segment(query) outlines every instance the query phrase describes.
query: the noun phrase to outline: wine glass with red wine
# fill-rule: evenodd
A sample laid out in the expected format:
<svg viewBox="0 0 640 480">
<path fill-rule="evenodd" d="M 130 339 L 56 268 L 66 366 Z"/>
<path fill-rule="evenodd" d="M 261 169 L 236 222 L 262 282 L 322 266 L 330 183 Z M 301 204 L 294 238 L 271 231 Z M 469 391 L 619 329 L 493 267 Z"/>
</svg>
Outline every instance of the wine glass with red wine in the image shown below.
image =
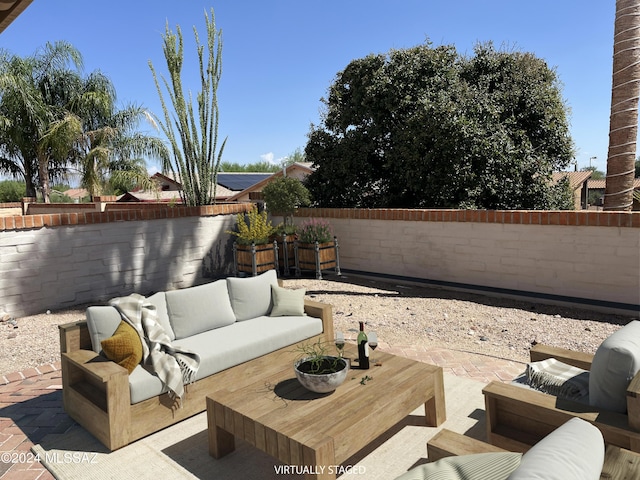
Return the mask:
<svg viewBox="0 0 640 480">
<path fill-rule="evenodd" d="M 378 340 L 376 332 L 369 332 L 367 335 L 369 347 L 374 351 L 377 348 L 378 344 Z M 373 353 L 372 355 L 372 359 L 371 357 L 370 362 L 375 363 L 375 361 L 373 358 Z"/>
</svg>

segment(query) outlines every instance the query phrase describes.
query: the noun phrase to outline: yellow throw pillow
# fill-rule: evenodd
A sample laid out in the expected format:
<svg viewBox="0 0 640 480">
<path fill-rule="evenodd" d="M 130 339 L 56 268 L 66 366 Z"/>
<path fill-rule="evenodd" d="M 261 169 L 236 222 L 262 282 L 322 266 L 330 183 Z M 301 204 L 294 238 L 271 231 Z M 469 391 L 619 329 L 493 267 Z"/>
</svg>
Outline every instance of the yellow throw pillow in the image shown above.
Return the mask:
<svg viewBox="0 0 640 480">
<path fill-rule="evenodd" d="M 136 330 L 125 321 L 121 321 L 113 336 L 102 341 L 101 344 L 104 353 L 108 359 L 113 361 L 127 369 L 130 374 L 142 360 L 143 354 L 142 344 L 139 336 Z"/>
</svg>

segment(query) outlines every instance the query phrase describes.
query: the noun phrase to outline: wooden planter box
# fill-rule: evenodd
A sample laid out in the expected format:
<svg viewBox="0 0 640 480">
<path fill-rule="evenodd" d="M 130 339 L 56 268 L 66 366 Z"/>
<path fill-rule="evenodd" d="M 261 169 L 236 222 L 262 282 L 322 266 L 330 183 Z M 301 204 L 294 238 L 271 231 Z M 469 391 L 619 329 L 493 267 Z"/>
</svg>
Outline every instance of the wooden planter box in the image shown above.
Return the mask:
<svg viewBox="0 0 640 480">
<path fill-rule="evenodd" d="M 274 269 L 278 270 L 278 247 L 275 240 L 273 243 L 258 245 L 241 245 L 234 242 L 234 265 L 235 275 L 237 276 L 239 272 L 244 272 L 255 276 L 268 270 Z"/>
<path fill-rule="evenodd" d="M 340 276 L 339 253 L 339 248 L 337 239 L 335 236 L 333 241 L 322 243 L 307 243 L 295 242 L 294 247 L 296 275 L 300 276 L 302 270 L 314 270 L 316 274 L 316 279 L 322 279 L 322 271 L 327 269 L 334 268 L 336 273 Z"/>
</svg>

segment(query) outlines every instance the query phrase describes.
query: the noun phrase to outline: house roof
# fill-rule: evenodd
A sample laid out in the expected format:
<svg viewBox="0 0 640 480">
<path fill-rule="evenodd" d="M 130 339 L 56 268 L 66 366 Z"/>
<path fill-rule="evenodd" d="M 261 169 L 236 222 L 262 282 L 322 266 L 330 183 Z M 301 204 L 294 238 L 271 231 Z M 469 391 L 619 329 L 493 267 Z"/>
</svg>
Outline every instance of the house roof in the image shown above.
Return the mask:
<svg viewBox="0 0 640 480">
<path fill-rule="evenodd" d="M 176 200 L 181 201 L 180 192 L 179 190 L 172 190 L 164 191 L 160 190 L 156 191 L 149 191 L 142 190 L 136 191 L 128 192 L 118 197 L 117 201 L 130 201 L 151 202 Z M 216 201 L 224 201 L 234 194 L 234 192 L 220 185 L 218 185 L 216 189 Z"/>
<path fill-rule="evenodd" d="M 571 171 L 567 172 L 552 172 L 552 180 L 555 184 L 564 178 L 568 178 L 570 187 L 573 190 L 580 188 L 591 176 L 593 172 L 591 171 Z"/>
<path fill-rule="evenodd" d="M 86 189 L 82 188 L 79 188 L 75 189 L 69 189 L 63 192 L 64 194 L 73 199 L 77 198 L 80 199 L 85 197 L 89 195 L 88 191 Z"/>
<path fill-rule="evenodd" d="M 236 201 L 243 196 L 249 193 L 262 191 L 265 185 L 275 178 L 279 177 L 283 175 L 283 171 L 281 170 L 269 175 L 265 178 L 239 192 L 237 192 L 226 200 L 231 201 Z M 314 170 L 311 162 L 294 162 L 286 167 L 287 176 L 293 170 L 301 170 L 306 176 L 313 172 Z"/>
<path fill-rule="evenodd" d="M 234 172 L 219 172 L 217 175 L 217 183 L 235 192 L 242 191 L 259 182 L 271 176 L 273 173 Z"/>
<path fill-rule="evenodd" d="M 4 31 L 32 2 L 32 0 L 0 0 L 0 33 Z"/>
<path fill-rule="evenodd" d="M 593 180 L 590 179 L 588 182 L 588 188 L 591 189 L 600 189 L 604 190 L 606 185 L 606 181 L 605 179 L 601 179 Z M 634 189 L 640 189 L 640 178 L 635 178 L 634 181 L 633 185 Z"/>
</svg>

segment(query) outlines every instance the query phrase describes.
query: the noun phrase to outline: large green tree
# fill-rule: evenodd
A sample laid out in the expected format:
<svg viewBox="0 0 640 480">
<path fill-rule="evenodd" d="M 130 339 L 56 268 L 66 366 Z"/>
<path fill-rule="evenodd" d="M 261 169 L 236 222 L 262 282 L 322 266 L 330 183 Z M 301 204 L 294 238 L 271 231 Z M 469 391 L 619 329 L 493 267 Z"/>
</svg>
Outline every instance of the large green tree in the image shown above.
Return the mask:
<svg viewBox="0 0 640 480">
<path fill-rule="evenodd" d="M 336 78 L 323 102 L 326 108 L 320 125 L 312 125 L 305 151 L 307 160 L 316 164 L 316 171 L 308 178 L 307 185 L 317 204 L 330 207 L 397 207 L 517 209 L 560 208 L 563 198 L 550 181 L 552 171 L 566 166 L 572 157 L 572 145 L 557 75 L 542 60 L 528 53 L 496 51 L 491 44 L 478 45 L 472 57 L 460 56 L 453 46 L 433 47 L 427 43 L 410 49 L 394 50 L 385 55 L 372 55 L 351 62 Z"/>
<path fill-rule="evenodd" d="M 173 154 L 173 160 L 164 163 L 163 170 L 170 170 L 174 178 L 178 178 L 183 188 L 181 194 L 183 203 L 190 206 L 215 203 L 216 178 L 226 141 L 225 138 L 218 151 L 218 136 L 219 114 L 217 98 L 217 90 L 222 72 L 222 32 L 216 28 L 213 8 L 210 19 L 205 11 L 206 35 L 206 45 L 201 44 L 196 27 L 193 28 L 197 47 L 201 88 L 196 97 L 197 111 L 194 107 L 192 95 L 185 96 L 182 83 L 182 70 L 184 58 L 182 33 L 179 25 L 175 34 L 167 24 L 163 40 L 163 48 L 169 79 L 157 75 L 153 63 L 149 63 L 160 99 L 163 111 L 163 119 L 156 118 L 163 132 L 169 140 Z M 169 98 L 173 113 L 170 112 L 161 87 L 160 79 Z"/>
</svg>

